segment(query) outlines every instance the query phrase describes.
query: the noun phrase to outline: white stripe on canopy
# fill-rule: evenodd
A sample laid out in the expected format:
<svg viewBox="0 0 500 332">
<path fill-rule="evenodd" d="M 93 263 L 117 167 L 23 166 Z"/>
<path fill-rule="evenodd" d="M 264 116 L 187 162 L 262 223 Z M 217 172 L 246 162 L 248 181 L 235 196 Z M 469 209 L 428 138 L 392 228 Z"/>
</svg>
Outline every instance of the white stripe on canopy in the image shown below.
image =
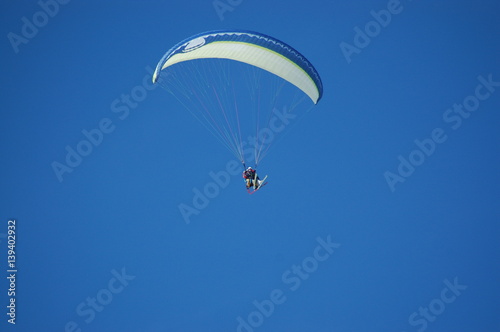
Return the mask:
<svg viewBox="0 0 500 332">
<path fill-rule="evenodd" d="M 187 52 L 177 53 L 170 57 L 163 65 L 162 70 L 177 63 L 192 60 L 204 58 L 220 58 L 229 59 L 249 64 L 255 66 L 272 73 L 280 77 L 294 85 L 308 95 L 316 105 L 319 97 L 319 92 L 316 85 L 311 77 L 299 66 L 289 59 L 269 49 L 253 44 L 243 42 L 231 41 L 216 41 L 199 47 Z M 158 73 L 155 72 L 153 80 L 155 79 Z"/>
</svg>

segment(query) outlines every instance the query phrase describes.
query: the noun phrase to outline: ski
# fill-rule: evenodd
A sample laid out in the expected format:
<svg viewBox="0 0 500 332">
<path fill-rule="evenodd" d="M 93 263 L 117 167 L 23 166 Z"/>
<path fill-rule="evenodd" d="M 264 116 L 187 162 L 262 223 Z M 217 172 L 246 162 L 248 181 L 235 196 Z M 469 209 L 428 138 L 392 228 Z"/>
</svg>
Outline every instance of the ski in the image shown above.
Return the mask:
<svg viewBox="0 0 500 332">
<path fill-rule="evenodd" d="M 266 180 L 268 176 L 266 175 L 263 180 L 258 180 L 262 182 L 261 183 L 258 187 L 254 186 L 254 190 L 253 191 L 249 189 L 247 189 L 247 190 L 249 194 L 253 194 L 268 183 L 269 182 L 265 182 L 265 180 Z"/>
</svg>

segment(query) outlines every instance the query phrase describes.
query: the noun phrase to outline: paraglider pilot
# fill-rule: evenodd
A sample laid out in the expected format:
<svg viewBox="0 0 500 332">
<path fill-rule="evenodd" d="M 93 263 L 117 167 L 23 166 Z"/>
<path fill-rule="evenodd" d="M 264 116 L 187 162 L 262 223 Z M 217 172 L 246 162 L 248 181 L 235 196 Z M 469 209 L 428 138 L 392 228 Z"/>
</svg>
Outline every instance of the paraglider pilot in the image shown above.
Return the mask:
<svg viewBox="0 0 500 332">
<path fill-rule="evenodd" d="M 246 186 L 247 190 L 248 189 L 253 186 L 257 187 L 259 186 L 261 181 L 260 182 L 259 178 L 256 173 L 256 170 L 251 167 L 249 167 L 245 170 L 244 170 L 242 175 L 245 180 Z"/>
</svg>

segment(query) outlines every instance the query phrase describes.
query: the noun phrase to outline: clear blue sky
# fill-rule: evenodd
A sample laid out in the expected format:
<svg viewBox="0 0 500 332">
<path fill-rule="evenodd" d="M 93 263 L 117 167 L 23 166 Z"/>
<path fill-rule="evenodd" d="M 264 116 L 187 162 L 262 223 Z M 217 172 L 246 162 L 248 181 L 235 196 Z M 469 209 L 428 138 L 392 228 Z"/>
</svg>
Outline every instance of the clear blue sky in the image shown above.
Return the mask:
<svg viewBox="0 0 500 332">
<path fill-rule="evenodd" d="M 500 148 L 500 5 L 498 1 L 300 1 L 220 1 L 227 9 L 219 16 L 212 1 L 61 1 L 2 2 L 1 3 L 2 94 L 0 113 L 0 271 L 0 330 L 5 331 L 114 331 L 147 332 L 232 331 L 247 332 L 498 331 L 500 299 L 500 203 Z M 231 28 L 255 30 L 285 41 L 304 53 L 321 75 L 325 87 L 323 100 L 280 138 L 261 165 L 271 182 L 262 190 L 251 196 L 246 193 L 240 174 L 232 175 L 224 188 L 215 185 L 210 173 L 225 172 L 233 157 L 161 88 L 151 89 L 149 70 L 175 42 L 207 30 Z M 7 220 L 16 219 L 16 325 L 7 322 Z M 207 203 L 197 199 L 197 213 L 190 216 L 188 225 L 178 209 L 181 203 L 193 207 L 196 190 L 217 189 Z M 81 160 L 67 157 L 67 147 L 87 153 Z M 59 178 L 53 168 L 54 161 L 71 169 Z M 95 133 L 90 144 L 84 133 Z"/>
</svg>

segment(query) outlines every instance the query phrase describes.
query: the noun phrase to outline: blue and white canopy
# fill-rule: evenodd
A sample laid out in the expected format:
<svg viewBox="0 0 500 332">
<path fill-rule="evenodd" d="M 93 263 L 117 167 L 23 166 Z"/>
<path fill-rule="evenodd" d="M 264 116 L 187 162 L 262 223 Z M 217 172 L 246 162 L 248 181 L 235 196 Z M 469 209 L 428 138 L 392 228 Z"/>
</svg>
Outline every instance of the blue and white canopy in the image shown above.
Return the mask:
<svg viewBox="0 0 500 332">
<path fill-rule="evenodd" d="M 242 30 L 224 30 L 201 33 L 182 41 L 170 49 L 159 62 L 153 76 L 153 82 L 157 83 L 161 71 L 177 63 L 192 60 L 207 58 L 216 58 L 229 59 L 249 64 L 260 68 L 280 77 L 294 85 L 308 95 L 315 104 L 321 99 L 323 90 L 322 83 L 319 75 L 313 66 L 305 57 L 292 47 L 270 36 L 255 32 Z"/>
</svg>

